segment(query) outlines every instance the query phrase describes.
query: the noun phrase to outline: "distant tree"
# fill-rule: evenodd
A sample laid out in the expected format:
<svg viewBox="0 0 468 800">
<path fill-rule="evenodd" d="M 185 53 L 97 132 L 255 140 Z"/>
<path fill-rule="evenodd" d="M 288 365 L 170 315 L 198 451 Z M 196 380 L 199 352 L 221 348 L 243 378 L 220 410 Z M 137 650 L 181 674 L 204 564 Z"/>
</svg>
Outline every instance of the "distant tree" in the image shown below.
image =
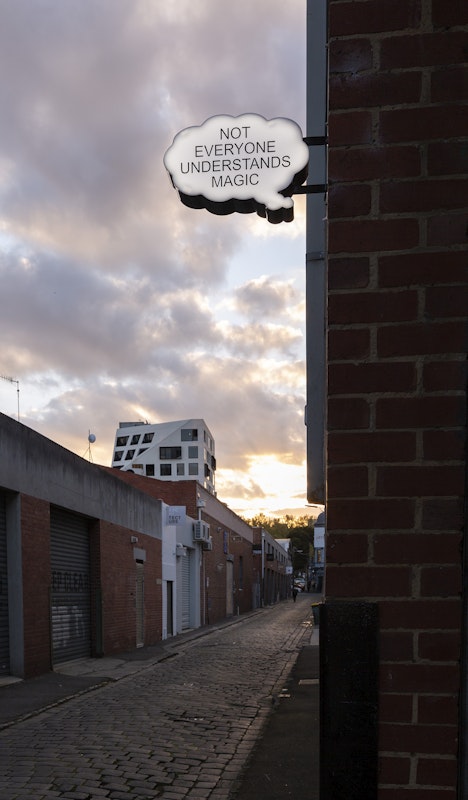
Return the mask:
<svg viewBox="0 0 468 800">
<path fill-rule="evenodd" d="M 244 520 L 253 527 L 261 527 L 277 539 L 290 539 L 290 551 L 292 555 L 292 564 L 294 573 L 305 571 L 309 560 L 313 555 L 314 525 L 316 518 L 306 515 L 296 517 L 289 515 L 274 518 L 268 517 L 261 512 L 250 519 Z"/>
<path fill-rule="evenodd" d="M 261 527 L 269 533 L 275 538 L 290 538 L 294 530 L 301 528 L 313 527 L 316 517 L 305 515 L 300 516 L 286 515 L 279 517 L 269 517 L 263 513 L 259 513 L 251 518 L 244 520 L 253 527 Z"/>
</svg>

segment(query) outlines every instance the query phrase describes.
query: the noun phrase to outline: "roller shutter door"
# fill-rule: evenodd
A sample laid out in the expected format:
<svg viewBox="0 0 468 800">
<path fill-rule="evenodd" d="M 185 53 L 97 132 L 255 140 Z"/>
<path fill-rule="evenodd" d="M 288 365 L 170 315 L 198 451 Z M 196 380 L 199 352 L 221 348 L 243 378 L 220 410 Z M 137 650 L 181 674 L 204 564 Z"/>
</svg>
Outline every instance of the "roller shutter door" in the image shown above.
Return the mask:
<svg viewBox="0 0 468 800">
<path fill-rule="evenodd" d="M 90 569 L 88 523 L 86 519 L 60 509 L 51 509 L 51 561 L 52 575 L 51 610 L 53 664 L 90 656 Z"/>
<path fill-rule="evenodd" d="M 144 564 L 140 562 L 136 562 L 136 644 L 138 648 L 144 646 Z"/>
<path fill-rule="evenodd" d="M 181 619 L 182 630 L 186 630 L 190 628 L 190 550 L 187 548 L 187 555 L 181 558 L 181 576 L 182 580 L 181 593 L 182 612 Z"/>
<path fill-rule="evenodd" d="M 4 495 L 0 493 L 0 676 L 8 674 L 10 669 L 9 660 L 9 628 L 8 605 L 8 583 L 7 560 L 6 533 L 6 504 Z"/>
</svg>

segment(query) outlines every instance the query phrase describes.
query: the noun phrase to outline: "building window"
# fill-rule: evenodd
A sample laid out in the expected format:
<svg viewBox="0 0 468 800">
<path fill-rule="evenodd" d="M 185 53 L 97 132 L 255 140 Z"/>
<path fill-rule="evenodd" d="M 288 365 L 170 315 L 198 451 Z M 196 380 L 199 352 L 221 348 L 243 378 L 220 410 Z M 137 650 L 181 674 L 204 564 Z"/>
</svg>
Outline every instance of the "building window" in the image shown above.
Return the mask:
<svg viewBox="0 0 468 800">
<path fill-rule="evenodd" d="M 197 459 L 198 457 L 198 446 L 189 446 L 188 449 L 188 457 L 190 458 Z"/>
<path fill-rule="evenodd" d="M 149 448 L 140 448 L 137 455 L 139 455 L 145 452 Z"/>
<path fill-rule="evenodd" d="M 135 435 L 133 435 L 131 441 L 131 445 L 135 445 L 139 443 L 140 437 L 139 433 Z"/>
<path fill-rule="evenodd" d="M 153 439 L 154 435 L 154 432 L 150 432 L 152 433 L 145 433 L 143 437 L 142 443 L 151 443 Z"/>
<path fill-rule="evenodd" d="M 198 429 L 182 429 L 181 432 L 181 441 L 198 441 Z"/>
<path fill-rule="evenodd" d="M 114 461 L 121 461 L 123 456 L 123 451 L 116 451 L 114 455 Z"/>
<path fill-rule="evenodd" d="M 211 472 L 209 466 L 205 462 L 204 467 L 204 474 L 206 478 L 211 479 Z"/>
<path fill-rule="evenodd" d="M 177 475 L 180 476 L 184 476 L 185 474 L 185 464 L 183 463 L 179 463 L 176 465 L 177 469 Z"/>
<path fill-rule="evenodd" d="M 160 476 L 171 476 L 172 473 L 171 468 L 171 464 L 160 464 Z"/>
<path fill-rule="evenodd" d="M 154 477 L 155 475 L 155 469 L 154 464 L 146 464 L 145 472 L 146 476 Z"/>
<path fill-rule="evenodd" d="M 189 463 L 188 467 L 189 469 L 188 474 L 191 475 L 197 475 L 198 477 L 198 463 Z"/>
<path fill-rule="evenodd" d="M 127 443 L 129 437 L 127 436 L 119 436 L 121 437 L 117 437 L 116 444 L 117 447 L 124 447 Z"/>
<path fill-rule="evenodd" d="M 169 460 L 180 459 L 182 454 L 182 447 L 159 447 L 159 454 L 160 460 Z"/>
<path fill-rule="evenodd" d="M 135 449 L 131 449 L 127 451 L 126 456 L 126 460 L 132 459 L 135 453 Z"/>
</svg>

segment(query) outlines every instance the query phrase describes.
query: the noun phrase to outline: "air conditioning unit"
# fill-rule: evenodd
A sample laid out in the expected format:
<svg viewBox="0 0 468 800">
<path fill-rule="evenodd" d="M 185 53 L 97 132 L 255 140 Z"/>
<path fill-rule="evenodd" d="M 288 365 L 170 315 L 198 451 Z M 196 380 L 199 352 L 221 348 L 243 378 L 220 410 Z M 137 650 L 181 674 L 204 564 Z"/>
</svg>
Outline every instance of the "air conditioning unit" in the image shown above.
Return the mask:
<svg viewBox="0 0 468 800">
<path fill-rule="evenodd" d="M 193 537 L 195 541 L 208 541 L 209 537 L 210 526 L 206 523 L 200 520 L 193 523 Z"/>
<path fill-rule="evenodd" d="M 206 551 L 212 551 L 213 549 L 213 541 L 211 535 L 207 540 L 203 542 L 203 550 Z"/>
</svg>

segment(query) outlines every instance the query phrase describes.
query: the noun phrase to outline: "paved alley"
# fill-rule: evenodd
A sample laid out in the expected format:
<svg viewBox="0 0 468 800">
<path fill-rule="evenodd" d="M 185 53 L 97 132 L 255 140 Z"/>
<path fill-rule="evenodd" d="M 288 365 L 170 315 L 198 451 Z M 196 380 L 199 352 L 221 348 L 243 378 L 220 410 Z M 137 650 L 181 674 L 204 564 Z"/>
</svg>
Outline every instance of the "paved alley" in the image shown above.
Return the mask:
<svg viewBox="0 0 468 800">
<path fill-rule="evenodd" d="M 303 645 L 309 644 L 312 633 L 310 595 L 302 595 L 296 603 L 288 601 L 248 616 L 197 638 L 180 642 L 172 655 L 164 660 L 141 664 L 141 669 L 118 680 L 113 680 L 24 719 L 10 723 L 0 731 L 0 797 L 4 800 L 49 800 L 60 798 L 71 800 L 137 800 L 199 798 L 203 800 L 227 800 L 261 731 L 267 715 L 275 703 Z"/>
</svg>

